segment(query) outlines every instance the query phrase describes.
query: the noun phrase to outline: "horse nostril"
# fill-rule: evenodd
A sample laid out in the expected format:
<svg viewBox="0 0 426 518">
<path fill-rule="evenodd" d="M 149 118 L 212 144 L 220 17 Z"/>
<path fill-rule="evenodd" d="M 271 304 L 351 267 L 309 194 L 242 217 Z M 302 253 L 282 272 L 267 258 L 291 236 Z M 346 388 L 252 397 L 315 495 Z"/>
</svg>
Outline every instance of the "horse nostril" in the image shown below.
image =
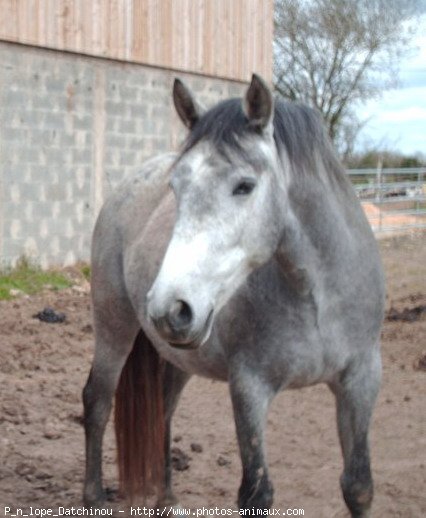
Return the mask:
<svg viewBox="0 0 426 518">
<path fill-rule="evenodd" d="M 175 331 L 181 331 L 186 329 L 190 325 L 193 316 L 191 308 L 189 304 L 182 300 L 178 300 L 174 302 L 168 314 L 168 320 L 171 328 Z"/>
</svg>

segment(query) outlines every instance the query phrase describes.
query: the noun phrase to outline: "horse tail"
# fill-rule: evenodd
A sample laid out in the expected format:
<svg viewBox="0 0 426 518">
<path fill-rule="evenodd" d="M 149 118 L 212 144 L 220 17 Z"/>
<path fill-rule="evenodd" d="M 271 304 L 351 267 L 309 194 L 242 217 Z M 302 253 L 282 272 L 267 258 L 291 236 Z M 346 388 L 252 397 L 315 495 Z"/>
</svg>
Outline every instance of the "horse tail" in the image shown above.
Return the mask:
<svg viewBox="0 0 426 518">
<path fill-rule="evenodd" d="M 115 430 L 117 445 L 118 468 L 121 493 L 132 501 L 136 495 L 147 496 L 157 489 L 162 487 L 164 479 L 165 459 L 164 447 L 165 441 L 165 421 L 163 387 L 164 362 L 141 329 L 136 338 L 131 352 L 123 368 L 116 393 L 115 402 Z"/>
</svg>

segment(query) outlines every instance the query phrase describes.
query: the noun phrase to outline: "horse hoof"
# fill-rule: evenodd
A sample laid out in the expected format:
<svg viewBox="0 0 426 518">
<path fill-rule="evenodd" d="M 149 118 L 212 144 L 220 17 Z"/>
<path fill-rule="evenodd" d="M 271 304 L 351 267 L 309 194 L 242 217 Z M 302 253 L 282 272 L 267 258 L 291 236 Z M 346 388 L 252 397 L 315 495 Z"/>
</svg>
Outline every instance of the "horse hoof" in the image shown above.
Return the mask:
<svg viewBox="0 0 426 518">
<path fill-rule="evenodd" d="M 84 495 L 83 499 L 83 503 L 85 508 L 102 508 L 107 500 L 107 492 L 102 491 L 102 492 L 95 495 Z"/>
<path fill-rule="evenodd" d="M 106 487 L 105 489 L 101 489 L 97 491 L 89 492 L 85 493 L 83 497 L 83 502 L 85 507 L 100 508 L 104 506 L 106 502 L 111 503 L 116 502 L 120 500 L 120 494 L 118 490 L 110 487 Z"/>
<path fill-rule="evenodd" d="M 118 490 L 119 489 L 109 488 L 111 487 L 106 487 L 105 490 L 105 496 L 107 501 L 110 502 L 116 502 L 120 500 L 120 494 Z"/>
<path fill-rule="evenodd" d="M 367 510 L 365 510 L 360 513 L 352 514 L 352 518 L 370 518 L 371 516 L 371 510 L 369 509 Z"/>
<path fill-rule="evenodd" d="M 94 510 L 98 509 L 102 509 L 105 505 L 106 501 L 106 498 L 98 498 L 94 499 L 84 499 L 83 502 L 84 508 L 89 510 L 94 509 Z"/>
</svg>

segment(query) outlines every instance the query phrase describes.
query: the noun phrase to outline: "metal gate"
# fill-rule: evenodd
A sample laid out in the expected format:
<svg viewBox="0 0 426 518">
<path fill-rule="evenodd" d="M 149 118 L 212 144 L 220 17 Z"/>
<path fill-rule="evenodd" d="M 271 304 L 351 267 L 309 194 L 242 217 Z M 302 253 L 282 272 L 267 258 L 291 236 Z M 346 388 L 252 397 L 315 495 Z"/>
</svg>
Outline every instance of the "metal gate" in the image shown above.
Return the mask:
<svg viewBox="0 0 426 518">
<path fill-rule="evenodd" d="M 401 168 L 383 169 L 379 167 L 375 169 L 359 169 L 347 171 L 372 227 L 375 233 L 393 233 L 413 229 L 426 228 L 426 168 Z"/>
</svg>

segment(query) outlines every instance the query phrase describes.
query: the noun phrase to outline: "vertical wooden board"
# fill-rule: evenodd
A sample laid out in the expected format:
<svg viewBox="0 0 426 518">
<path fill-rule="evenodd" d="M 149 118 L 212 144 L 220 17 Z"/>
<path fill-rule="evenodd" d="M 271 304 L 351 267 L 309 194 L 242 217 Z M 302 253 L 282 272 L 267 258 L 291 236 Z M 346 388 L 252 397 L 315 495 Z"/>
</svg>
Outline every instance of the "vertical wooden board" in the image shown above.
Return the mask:
<svg viewBox="0 0 426 518">
<path fill-rule="evenodd" d="M 64 0 L 61 2 L 57 2 L 56 11 L 54 17 L 49 19 L 48 21 L 55 35 L 55 42 L 52 42 L 52 46 L 58 45 L 58 47 L 71 50 L 75 50 L 74 43 L 74 28 L 73 30 L 75 11 L 72 0 Z"/>
<path fill-rule="evenodd" d="M 16 1 L 10 0 L 4 0 L 0 14 L 0 36 L 6 40 L 11 41 L 19 41 L 20 33 L 19 35 L 18 10 L 18 5 Z"/>
<path fill-rule="evenodd" d="M 230 6 L 230 2 L 225 2 L 223 7 L 222 20 L 221 22 L 223 27 L 223 38 L 221 42 L 222 66 L 223 71 L 223 75 L 229 75 L 230 71 L 230 63 L 231 59 L 230 57 L 233 51 L 233 37 L 231 29 L 232 23 Z"/>
<path fill-rule="evenodd" d="M 91 17 L 89 22 L 91 26 L 91 40 L 93 47 L 93 52 L 98 55 L 102 55 L 101 30 L 103 26 L 103 22 L 100 4 L 99 0 L 94 0 L 88 3 L 90 7 L 90 14 L 87 15 Z"/>
<path fill-rule="evenodd" d="M 155 46 L 154 59 L 160 66 L 164 66 L 164 47 L 163 32 L 164 28 L 162 22 L 162 11 L 163 1 L 161 7 L 158 4 L 156 8 L 152 7 L 152 11 L 154 14 L 154 30 Z"/>
<path fill-rule="evenodd" d="M 142 59 L 143 53 L 145 49 L 145 41 L 147 30 L 146 24 L 147 18 L 144 13 L 145 9 L 145 2 L 141 1 L 135 1 L 133 8 L 133 21 L 132 19 L 133 26 L 132 33 L 133 31 L 132 44 L 132 58 L 138 61 Z"/>
<path fill-rule="evenodd" d="M 70 38 L 68 37 L 69 29 L 66 24 L 69 24 L 70 15 L 67 17 L 67 3 L 66 1 L 54 3 L 54 0 L 46 0 L 45 12 L 46 34 L 47 46 L 51 48 L 63 49 L 66 48 L 67 50 L 70 43 Z"/>
<path fill-rule="evenodd" d="M 147 51 L 144 57 L 150 65 L 155 62 L 156 33 L 155 35 L 155 10 L 152 9 L 152 0 L 146 0 L 148 5 L 146 10 L 148 22 L 148 30 L 149 38 L 147 42 Z"/>
<path fill-rule="evenodd" d="M 195 1 L 191 2 L 187 0 L 184 13 L 183 14 L 186 19 L 186 37 L 184 46 L 185 52 L 184 59 L 183 63 L 187 64 L 192 69 L 194 69 L 194 60 L 196 40 L 196 34 L 200 29 L 200 25 L 198 20 L 200 0 Z"/>
<path fill-rule="evenodd" d="M 157 9 L 152 9 L 152 0 L 149 0 L 149 11 L 148 9 L 150 24 L 150 38 L 148 42 L 149 56 L 149 62 L 151 63 L 156 62 L 158 54 L 158 44 L 157 21 Z"/>
<path fill-rule="evenodd" d="M 178 42 L 183 41 L 184 33 L 187 29 L 187 22 L 186 18 L 183 14 L 183 9 L 185 9 L 185 0 L 177 0 L 172 3 L 172 14 L 171 19 L 172 25 L 170 33 L 170 37 L 172 44 L 172 51 L 171 62 L 176 63 L 182 62 L 183 57 L 184 53 L 184 47 Z"/>
<path fill-rule="evenodd" d="M 123 52 L 122 33 L 123 9 L 123 1 L 117 0 L 111 0 L 113 6 L 114 18 L 113 35 L 112 33 L 113 41 L 112 48 L 114 52 L 116 59 L 122 59 Z"/>
<path fill-rule="evenodd" d="M 198 0 L 179 0 L 177 3 L 177 8 L 174 12 L 172 42 L 174 49 L 175 58 L 173 58 L 171 62 L 184 63 L 189 63 L 193 62 L 194 49 L 193 48 L 194 35 L 197 31 L 196 22 L 193 15 L 194 11 L 199 2 Z"/>
<path fill-rule="evenodd" d="M 94 52 L 93 30 L 92 7 L 92 2 L 85 2 L 80 0 L 80 7 L 79 5 L 80 17 L 81 52 L 85 53 L 89 53 L 92 48 Z"/>
<path fill-rule="evenodd" d="M 2 9 L 0 9 L 0 38 L 5 39 L 10 39 L 11 37 L 11 33 L 10 26 L 8 28 L 6 25 L 6 19 L 8 19 L 10 24 L 10 16 L 8 16 L 10 8 L 9 1 L 5 0 L 4 0 L 2 4 Z"/>
<path fill-rule="evenodd" d="M 37 6 L 38 10 L 38 27 L 39 29 L 38 34 L 37 43 L 34 43 L 42 46 L 46 46 L 46 40 L 47 42 L 46 33 L 46 23 L 45 10 L 41 4 L 43 0 L 37 0 L 38 4 Z"/>
<path fill-rule="evenodd" d="M 27 14 L 22 3 L 23 2 L 17 2 L 16 5 L 17 28 L 18 33 L 24 42 L 25 41 L 26 41 L 27 34 L 26 27 L 27 24 L 26 15 Z"/>
<path fill-rule="evenodd" d="M 245 79 L 247 78 L 249 67 L 248 61 L 250 49 L 249 50 L 250 38 L 250 28 L 248 25 L 248 5 L 250 4 L 250 0 L 246 0 L 246 5 L 242 5 L 241 12 L 241 24 L 240 28 L 241 36 L 241 47 L 240 51 L 241 59 L 241 66 L 238 71 L 239 75 Z"/>
<path fill-rule="evenodd" d="M 258 73 L 264 77 L 264 56 L 263 37 L 266 21 L 265 17 L 266 9 L 266 1 L 262 0 L 261 9 L 259 19 L 257 26 L 258 38 L 257 36 L 258 41 L 257 50 L 256 54 L 255 61 L 258 65 Z"/>
<path fill-rule="evenodd" d="M 121 55 L 121 59 L 128 60 L 128 51 L 129 53 L 128 44 L 128 19 L 130 12 L 131 14 L 131 9 L 129 3 L 132 3 L 132 0 L 125 0 L 123 1 L 120 9 L 121 13 L 120 35 Z"/>
<path fill-rule="evenodd" d="M 71 25 L 71 44 L 74 50 L 78 52 L 80 51 L 81 42 L 80 31 L 80 11 L 81 13 L 80 6 L 81 0 L 71 0 L 72 4 L 70 11 L 72 13 L 72 17 L 70 25 Z"/>
<path fill-rule="evenodd" d="M 172 63 L 172 49 L 173 33 L 172 10 L 172 0 L 165 0 L 162 4 L 161 23 L 161 31 L 162 36 L 163 48 L 163 62 L 165 66 L 170 67 L 170 63 Z"/>
<path fill-rule="evenodd" d="M 132 58 L 131 52 L 132 42 L 132 32 L 133 0 L 125 0 L 124 9 L 123 29 L 124 59 L 129 62 Z"/>
<path fill-rule="evenodd" d="M 204 57 L 202 69 L 202 73 L 206 73 L 206 71 L 212 69 L 212 57 L 213 25 L 213 19 L 212 21 L 213 13 L 213 6 L 211 2 L 207 1 L 205 6 L 204 19 L 203 29 L 204 29 L 203 51 Z"/>
<path fill-rule="evenodd" d="M 263 14 L 263 19 L 262 32 L 259 38 L 262 50 L 259 60 L 262 65 L 262 74 L 268 81 L 272 81 L 272 68 L 273 64 L 272 62 L 273 28 L 273 0 L 263 0 L 264 5 Z"/>
<path fill-rule="evenodd" d="M 221 61 L 218 65 L 218 68 L 223 70 L 223 75 L 228 75 L 229 71 L 229 55 L 231 51 L 232 44 L 231 44 L 229 31 L 231 23 L 230 17 L 229 6 L 229 2 L 224 2 L 222 5 L 222 9 L 220 23 L 220 27 L 222 27 L 223 32 L 221 33 L 217 43 L 220 50 L 221 57 Z"/>
<path fill-rule="evenodd" d="M 114 21 L 115 21 L 113 37 L 113 47 L 116 59 L 123 59 L 123 4 L 123 0 L 112 0 L 113 7 L 114 11 Z"/>
<path fill-rule="evenodd" d="M 172 8 L 171 20 L 172 24 L 170 32 L 170 37 L 172 44 L 172 53 L 171 60 L 173 63 L 180 62 L 181 58 L 181 48 L 175 43 L 180 40 L 181 36 L 181 32 L 185 23 L 180 14 L 181 10 L 181 1 L 176 1 L 172 3 L 171 10 Z M 179 23 L 180 19 L 183 22 Z"/>
<path fill-rule="evenodd" d="M 205 15 L 205 11 L 206 7 L 204 1 L 201 1 L 199 9 L 198 18 L 199 28 L 197 32 L 196 47 L 196 71 L 202 72 L 203 66 L 203 57 L 204 53 L 203 44 L 203 33 L 205 29 L 204 25 Z"/>
<path fill-rule="evenodd" d="M 114 0 L 108 0 L 107 3 L 107 42 L 106 40 L 108 56 L 113 58 L 117 58 L 116 45 L 117 21 L 116 4 Z"/>
<path fill-rule="evenodd" d="M 218 46 L 218 42 L 220 38 L 220 15 L 222 0 L 218 0 L 217 2 L 213 3 L 212 16 L 212 38 L 210 42 L 211 49 L 210 52 L 212 57 L 211 62 L 211 66 L 210 70 L 213 75 L 218 75 L 218 64 L 221 58 L 220 53 L 220 46 Z"/>
<path fill-rule="evenodd" d="M 152 0 L 148 0 L 148 4 L 149 4 L 148 8 L 149 26 L 150 37 L 148 43 L 148 63 L 155 63 L 158 58 L 158 47 L 157 42 L 158 44 L 157 21 L 157 14 L 158 10 L 152 8 Z"/>
<path fill-rule="evenodd" d="M 32 44 L 35 40 L 35 36 L 32 31 L 33 25 L 31 22 L 33 18 L 34 1 L 28 0 L 25 4 L 19 1 L 17 14 L 18 18 L 18 30 L 21 37 L 23 41 Z"/>
<path fill-rule="evenodd" d="M 32 24 L 32 39 L 33 43 L 35 43 L 39 41 L 40 32 L 39 29 L 39 17 L 38 15 L 40 7 L 39 4 L 39 0 L 33 0 L 32 3 L 32 12 L 31 16 Z"/>
<path fill-rule="evenodd" d="M 58 25 L 60 21 L 60 13 L 63 9 L 63 3 L 55 3 L 54 0 L 46 0 L 47 3 L 45 11 L 46 30 L 46 34 L 47 46 L 51 48 L 55 48 L 62 49 L 63 45 L 62 41 L 59 37 L 58 32 Z"/>
<path fill-rule="evenodd" d="M 65 5 L 65 1 L 57 2 L 53 1 L 55 0 L 46 0 L 46 10 L 45 14 L 46 26 L 46 33 L 47 43 L 48 47 L 53 48 L 64 49 L 64 38 L 59 33 L 59 24 Z"/>
<path fill-rule="evenodd" d="M 111 0 L 113 11 L 112 15 L 114 19 L 111 27 L 112 31 L 112 50 L 116 59 L 123 59 L 123 39 L 122 41 L 123 33 L 122 27 L 123 21 L 123 0 Z"/>
<path fill-rule="evenodd" d="M 101 55 L 105 56 L 109 56 L 108 42 L 107 44 L 108 38 L 109 16 L 109 8 L 104 0 L 99 0 L 99 8 L 101 20 L 100 28 L 99 29 L 100 33 L 99 38 L 101 51 Z"/>
<path fill-rule="evenodd" d="M 193 1 L 193 2 L 186 0 L 185 10 L 183 14 L 185 16 L 186 20 L 185 26 L 186 30 L 184 46 L 185 51 L 183 63 L 186 64 L 193 69 L 195 62 L 194 58 L 195 54 L 196 37 L 197 33 L 200 29 L 200 23 L 198 19 L 199 13 L 199 8 L 200 0 Z"/>
<path fill-rule="evenodd" d="M 238 21 L 235 16 L 235 2 L 229 2 L 229 9 L 228 13 L 229 19 L 229 42 L 230 46 L 227 50 L 228 60 L 228 66 L 227 71 L 232 74 L 234 70 L 235 64 L 235 55 L 238 50 L 236 47 L 236 34 L 235 25 Z"/>
<path fill-rule="evenodd" d="M 156 39 L 154 59 L 161 66 L 165 66 L 166 48 L 165 42 L 164 38 L 168 36 L 166 30 L 164 22 L 165 10 L 164 11 L 165 4 L 164 0 L 159 4 L 156 9 L 152 9 L 155 13 L 155 37 Z"/>
<path fill-rule="evenodd" d="M 84 0 L 74 0 L 74 11 L 75 15 L 74 26 L 74 43 L 76 51 L 81 52 L 88 52 L 84 46 L 84 37 L 83 33 L 84 21 Z"/>
<path fill-rule="evenodd" d="M 263 2 L 261 1 L 256 6 L 254 0 L 250 0 L 248 3 L 247 36 L 246 48 L 247 52 L 247 58 L 246 75 L 249 76 L 254 72 L 259 72 L 259 64 L 256 59 L 258 45 L 259 29 L 258 31 L 259 26 L 260 12 L 259 14 L 258 9 Z"/>
<path fill-rule="evenodd" d="M 236 27 L 237 32 L 236 45 L 236 53 L 238 57 L 236 67 L 234 73 L 240 75 L 243 67 L 243 50 L 245 41 L 243 21 L 243 16 L 244 6 L 242 0 L 237 0 L 238 10 L 238 19 Z"/>
</svg>

